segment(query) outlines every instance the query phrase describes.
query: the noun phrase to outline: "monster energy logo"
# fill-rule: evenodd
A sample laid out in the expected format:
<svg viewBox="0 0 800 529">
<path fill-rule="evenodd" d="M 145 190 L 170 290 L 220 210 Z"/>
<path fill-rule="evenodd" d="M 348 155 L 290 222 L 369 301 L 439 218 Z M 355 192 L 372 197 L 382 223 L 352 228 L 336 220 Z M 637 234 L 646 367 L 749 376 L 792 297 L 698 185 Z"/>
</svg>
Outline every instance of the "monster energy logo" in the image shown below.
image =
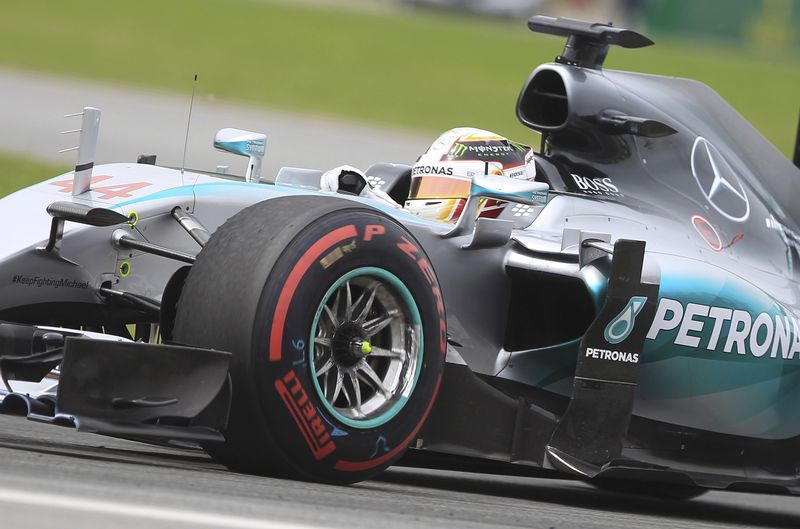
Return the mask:
<svg viewBox="0 0 800 529">
<path fill-rule="evenodd" d="M 458 158 L 462 157 L 469 152 L 470 153 L 474 153 L 479 158 L 483 158 L 495 156 L 504 156 L 515 152 L 515 148 L 509 145 L 467 145 L 459 143 L 459 144 L 454 145 L 450 152 L 450 156 Z"/>
<path fill-rule="evenodd" d="M 516 142 L 512 141 L 509 141 L 509 145 L 513 146 L 513 147 L 522 152 L 526 152 L 531 148 L 526 145 Z"/>
<path fill-rule="evenodd" d="M 467 150 L 467 146 L 463 144 L 459 143 L 456 143 L 452 148 L 450 154 L 455 157 L 459 157 L 463 156 L 466 152 Z"/>
<path fill-rule="evenodd" d="M 636 317 L 645 305 L 648 297 L 640 296 L 633 296 L 628 302 L 621 312 L 606 326 L 604 333 L 604 337 L 607 342 L 613 344 L 617 344 L 625 340 L 633 330 Z"/>
</svg>

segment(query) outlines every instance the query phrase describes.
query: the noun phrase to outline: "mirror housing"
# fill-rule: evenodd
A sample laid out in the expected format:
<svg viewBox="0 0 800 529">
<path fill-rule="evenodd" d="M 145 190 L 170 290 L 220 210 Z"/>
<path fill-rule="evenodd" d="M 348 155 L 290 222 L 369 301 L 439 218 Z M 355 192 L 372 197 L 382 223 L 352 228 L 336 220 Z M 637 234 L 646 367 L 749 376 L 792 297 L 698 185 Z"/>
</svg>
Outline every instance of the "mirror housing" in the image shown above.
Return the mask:
<svg viewBox="0 0 800 529">
<path fill-rule="evenodd" d="M 668 136 L 678 132 L 668 125 L 657 120 L 625 115 L 617 112 L 605 111 L 600 114 L 592 118 L 601 130 L 608 134 L 628 134 L 650 138 L 654 138 Z"/>
<path fill-rule="evenodd" d="M 266 143 L 266 135 L 262 133 L 258 133 L 234 128 L 225 128 L 218 131 L 214 139 L 214 147 L 219 150 L 243 156 L 249 157 L 248 168 L 245 177 L 246 182 L 259 182 L 261 174 L 261 163 L 265 153 Z"/>
<path fill-rule="evenodd" d="M 549 188 L 547 183 L 500 176 L 475 175 L 472 180 L 469 198 L 455 226 L 449 231 L 443 234 L 443 239 L 467 234 L 473 231 L 477 220 L 481 199 L 486 198 L 529 205 L 542 205 L 546 204 Z"/>
<path fill-rule="evenodd" d="M 472 178 L 470 197 L 475 196 L 494 199 L 504 201 L 521 203 L 527 205 L 542 205 L 546 200 L 549 187 L 547 183 L 514 178 L 497 176 L 477 175 Z"/>
</svg>

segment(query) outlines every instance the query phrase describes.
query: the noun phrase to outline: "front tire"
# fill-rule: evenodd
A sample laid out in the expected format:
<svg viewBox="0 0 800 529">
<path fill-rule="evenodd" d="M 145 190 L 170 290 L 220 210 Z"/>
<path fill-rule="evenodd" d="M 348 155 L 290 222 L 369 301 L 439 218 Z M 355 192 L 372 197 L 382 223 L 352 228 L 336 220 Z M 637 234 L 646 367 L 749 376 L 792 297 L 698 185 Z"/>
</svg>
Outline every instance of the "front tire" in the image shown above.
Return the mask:
<svg viewBox="0 0 800 529">
<path fill-rule="evenodd" d="M 369 478 L 397 460 L 413 440 L 431 408 L 440 383 L 446 349 L 446 327 L 443 301 L 436 276 L 424 251 L 408 231 L 386 214 L 347 200 L 332 197 L 302 196 L 273 199 L 244 209 L 219 228 L 199 256 L 188 277 L 178 304 L 174 334 L 176 341 L 230 351 L 234 398 L 224 446 L 208 449 L 213 457 L 236 470 L 327 482 L 346 483 Z"/>
</svg>

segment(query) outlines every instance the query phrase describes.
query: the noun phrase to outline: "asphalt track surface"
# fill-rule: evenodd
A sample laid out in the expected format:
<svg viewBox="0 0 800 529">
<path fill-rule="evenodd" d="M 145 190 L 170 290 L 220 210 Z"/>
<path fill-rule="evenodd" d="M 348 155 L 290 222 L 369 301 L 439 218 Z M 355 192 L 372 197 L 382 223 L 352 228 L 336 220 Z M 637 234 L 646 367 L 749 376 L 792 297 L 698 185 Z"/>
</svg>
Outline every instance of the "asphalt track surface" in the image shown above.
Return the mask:
<svg viewBox="0 0 800 529">
<path fill-rule="evenodd" d="M 83 433 L 13 417 L 0 417 L 0 525 L 5 528 L 35 528 L 72 529 L 217 527 L 238 529 L 375 528 L 494 528 L 499 527 L 554 528 L 732 528 L 747 527 L 800 528 L 800 498 L 712 491 L 697 499 L 686 501 L 647 498 L 600 491 L 580 482 L 399 468 L 390 469 L 374 480 L 350 486 L 321 485 L 233 473 L 213 463 L 203 452 L 150 446 Z"/>
<path fill-rule="evenodd" d="M 0 69 L 0 150 L 20 153 L 31 158 L 54 162 L 68 167 L 75 163 L 75 152 L 58 154 L 59 150 L 77 145 L 77 134 L 61 135 L 61 131 L 80 128 L 80 118 L 63 118 L 67 114 L 78 112 L 87 105 L 100 108 L 102 113 L 96 163 L 136 161 L 138 154 L 157 154 L 159 165 L 178 166 L 182 164 L 191 95 L 180 95 L 66 78 L 47 74 Z M 232 174 L 244 174 L 247 162 L 246 158 L 214 150 L 212 144 L 215 133 L 221 128 L 230 127 L 267 133 L 267 147 L 261 174 L 267 179 L 283 166 L 329 169 L 345 163 L 363 169 L 376 162 L 413 163 L 435 139 L 436 135 L 406 132 L 334 119 L 218 101 L 204 91 L 200 77 L 192 112 L 186 159 L 186 168 L 214 171 L 217 165 L 228 165 Z M 192 82 L 187 78 L 187 91 Z"/>
</svg>

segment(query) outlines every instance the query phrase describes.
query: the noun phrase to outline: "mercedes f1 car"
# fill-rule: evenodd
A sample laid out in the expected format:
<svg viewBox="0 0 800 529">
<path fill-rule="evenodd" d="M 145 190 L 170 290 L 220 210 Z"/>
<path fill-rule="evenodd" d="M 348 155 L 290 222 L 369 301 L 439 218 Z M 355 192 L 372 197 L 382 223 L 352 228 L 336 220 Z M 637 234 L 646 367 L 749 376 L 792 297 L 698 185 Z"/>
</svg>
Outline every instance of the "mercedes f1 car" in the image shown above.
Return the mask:
<svg viewBox="0 0 800 529">
<path fill-rule="evenodd" d="M 562 54 L 532 71 L 516 103 L 519 120 L 542 135 L 534 181 L 476 175 L 469 180 L 467 203 L 456 223 L 433 222 L 357 194 L 344 182 L 338 194 L 319 190 L 321 171 L 285 167 L 266 182 L 259 177 L 266 136 L 228 128 L 219 132 L 214 145 L 250 159 L 244 178 L 157 166 L 147 155 L 138 162 L 93 166 L 100 111 L 85 108 L 76 169 L 0 200 L 0 369 L 4 385 L 1 412 L 84 431 L 151 442 L 194 443 L 233 470 L 342 484 L 366 479 L 395 463 L 528 472 L 587 480 L 605 486 L 647 483 L 693 494 L 710 487 L 800 493 L 800 274 L 800 169 L 792 164 L 711 89 L 696 81 L 602 69 L 610 45 L 638 48 L 653 43 L 641 34 L 607 25 L 537 16 L 528 21 L 531 30 L 568 37 Z M 408 165 L 383 163 L 365 171 L 373 184 L 402 204 L 414 180 Z M 508 203 L 496 219 L 475 214 L 485 198 Z"/>
</svg>

